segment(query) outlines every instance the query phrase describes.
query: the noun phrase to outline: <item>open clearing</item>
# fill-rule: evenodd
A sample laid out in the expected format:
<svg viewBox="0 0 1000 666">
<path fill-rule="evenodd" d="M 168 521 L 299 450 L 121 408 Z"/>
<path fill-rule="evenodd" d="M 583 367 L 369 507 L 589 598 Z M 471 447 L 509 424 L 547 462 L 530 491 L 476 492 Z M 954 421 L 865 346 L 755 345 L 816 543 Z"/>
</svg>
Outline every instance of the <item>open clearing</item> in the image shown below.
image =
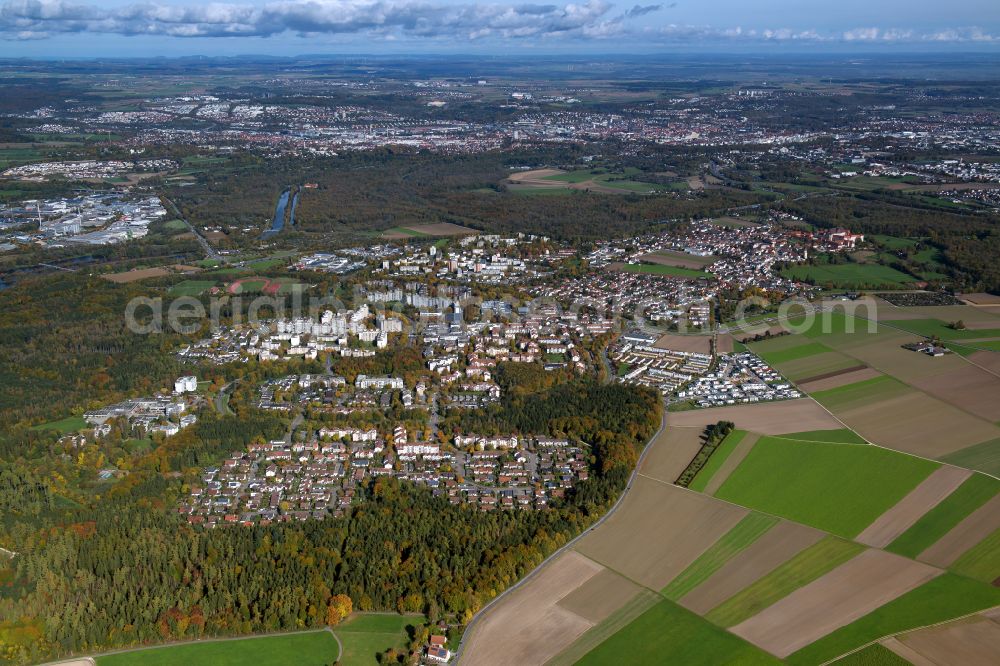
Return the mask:
<svg viewBox="0 0 1000 666">
<path fill-rule="evenodd" d="M 480 231 L 451 223 L 441 222 L 443 223 L 402 225 L 386 230 L 381 234 L 383 238 L 394 240 L 404 240 L 409 238 L 430 237 L 441 237 L 465 235 L 473 235 L 481 233 Z"/>
<path fill-rule="evenodd" d="M 799 441 L 782 438 L 762 437 L 745 460 L 730 476 L 715 495 L 720 498 L 744 506 L 777 515 L 851 539 L 900 500 L 939 466 L 935 463 L 872 446 Z"/>
<path fill-rule="evenodd" d="M 150 278 L 163 277 L 174 274 L 166 267 L 155 267 L 153 268 L 136 269 L 120 273 L 104 274 L 103 278 L 112 282 L 120 284 L 128 283 Z"/>
<path fill-rule="evenodd" d="M 1000 663 L 1000 624 L 980 616 L 969 618 L 942 626 L 929 628 L 905 634 L 898 639 L 901 643 L 933 663 L 940 664 L 963 664 L 967 666 L 993 666 Z"/>
<path fill-rule="evenodd" d="M 677 351 L 693 353 L 709 354 L 711 350 L 711 345 L 712 337 L 707 335 L 693 335 L 663 334 L 652 346 L 658 349 L 667 349 Z"/>
<path fill-rule="evenodd" d="M 711 256 L 698 256 L 682 252 L 662 250 L 643 255 L 638 258 L 646 263 L 666 265 L 692 269 L 702 269 L 715 261 L 717 257 Z"/>
<path fill-rule="evenodd" d="M 1000 527 L 1000 495 L 996 495 L 974 511 L 935 543 L 920 554 L 917 559 L 945 568 L 949 567 L 960 557 Z"/>
<path fill-rule="evenodd" d="M 82 416 L 70 416 L 62 419 L 41 424 L 30 428 L 33 430 L 53 430 L 61 434 L 66 434 L 73 433 L 88 427 L 88 424 Z"/>
<path fill-rule="evenodd" d="M 569 171 L 548 168 L 512 173 L 505 181 L 512 192 L 526 192 L 534 190 L 575 190 L 590 191 L 603 194 L 646 194 L 674 189 L 667 185 L 661 185 L 634 180 L 630 177 L 642 177 L 642 172 L 637 169 L 630 169 L 620 173 L 610 173 L 600 169 L 584 169 Z"/>
<path fill-rule="evenodd" d="M 680 604 L 697 613 L 704 615 L 805 549 L 819 542 L 825 536 L 821 531 L 786 521 L 781 521 L 771 529 L 726 563 L 704 582 L 680 599 Z"/>
<path fill-rule="evenodd" d="M 399 652 L 404 651 L 408 638 L 407 626 L 425 623 L 426 619 L 423 615 L 402 615 L 390 613 L 379 613 L 365 614 L 354 614 L 336 627 L 336 634 L 342 643 L 343 653 L 339 662 L 343 666 L 377 666 L 379 655 L 391 647 Z"/>
<path fill-rule="evenodd" d="M 809 399 L 798 399 L 758 404 L 752 404 L 702 409 L 671 413 L 669 418 L 671 423 L 678 426 L 697 426 L 724 420 L 732 421 L 738 428 L 763 434 L 776 435 L 801 430 L 831 430 L 844 428 L 842 424 L 813 401 Z"/>
<path fill-rule="evenodd" d="M 580 541 L 577 550 L 592 559 L 653 590 L 661 590 L 746 515 L 748 511 L 678 487 L 639 475 L 617 512 L 604 522 L 599 530 L 588 534 Z"/>
<path fill-rule="evenodd" d="M 732 628 L 732 632 L 780 657 L 785 657 L 839 628 L 848 624 L 938 575 L 942 572 L 930 566 L 878 550 L 868 550 L 824 576 L 797 590 L 760 613 Z"/>
<path fill-rule="evenodd" d="M 140 662 L 144 666 L 242 666 L 249 663 L 259 666 L 324 666 L 336 660 L 339 650 L 336 638 L 329 631 L 322 630 L 311 632 L 276 636 L 250 637 L 244 639 L 171 645 L 138 651 L 127 652 L 97 657 L 97 666 L 131 666 Z"/>
<path fill-rule="evenodd" d="M 857 536 L 856 541 L 875 548 L 883 548 L 902 534 L 955 490 L 973 474 L 969 470 L 948 466 L 943 466 L 936 470 L 894 506 L 880 516 Z"/>
<path fill-rule="evenodd" d="M 451 223 L 443 222 L 441 223 L 414 225 L 404 225 L 404 228 L 415 232 L 418 234 L 424 234 L 434 236 L 451 236 L 477 234 L 482 233 L 477 230 Z"/>
<path fill-rule="evenodd" d="M 574 551 L 568 550 L 540 569 L 530 583 L 515 590 L 481 619 L 472 630 L 462 656 L 470 663 L 485 666 L 542 664 L 559 653 L 595 623 L 560 606 L 556 603 L 600 573 L 605 568 Z"/>
</svg>

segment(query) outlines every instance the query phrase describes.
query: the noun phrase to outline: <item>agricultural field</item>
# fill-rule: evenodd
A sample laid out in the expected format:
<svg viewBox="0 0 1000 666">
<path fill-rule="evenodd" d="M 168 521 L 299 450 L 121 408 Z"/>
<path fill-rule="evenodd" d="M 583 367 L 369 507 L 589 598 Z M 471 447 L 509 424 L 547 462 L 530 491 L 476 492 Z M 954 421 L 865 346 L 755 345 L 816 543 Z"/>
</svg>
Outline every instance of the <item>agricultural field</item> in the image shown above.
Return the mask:
<svg viewBox="0 0 1000 666">
<path fill-rule="evenodd" d="M 688 487 L 693 490 L 704 492 L 707 486 L 719 471 L 748 433 L 742 430 L 734 430 L 728 434 L 695 477 Z"/>
<path fill-rule="evenodd" d="M 909 557 L 916 557 L 940 539 L 974 511 L 1000 492 L 1000 481 L 981 474 L 973 474 L 951 493 L 923 515 L 908 529 L 886 546 L 887 550 Z"/>
<path fill-rule="evenodd" d="M 994 533 L 1000 528 L 1000 496 L 995 495 L 969 514 L 943 536 L 918 555 L 918 559 L 942 567 L 963 566 L 978 577 L 987 578 L 991 581 L 1000 576 L 1000 563 L 996 563 L 988 552 L 984 559 L 982 550 L 976 550 L 986 539 L 994 537 Z"/>
<path fill-rule="evenodd" d="M 741 623 L 798 589 L 817 579 L 865 550 L 862 545 L 829 536 L 800 552 L 707 613 L 704 617 L 719 626 L 730 627 Z"/>
<path fill-rule="evenodd" d="M 874 644 L 840 659 L 834 662 L 835 666 L 910 666 L 910 662 L 904 659 L 889 649 L 880 644 Z"/>
<path fill-rule="evenodd" d="M 1000 624 L 995 611 L 989 611 L 941 625 L 906 633 L 884 642 L 886 646 L 918 663 L 929 660 L 934 663 L 987 664 L 1000 663 Z"/>
<path fill-rule="evenodd" d="M 985 472 L 996 476 L 1000 475 L 1000 439 L 994 439 L 970 446 L 944 456 L 941 458 L 944 462 Z"/>
<path fill-rule="evenodd" d="M 512 592 L 490 613 L 471 629 L 465 639 L 465 656 L 470 662 L 487 666 L 523 663 L 542 663 L 558 654 L 596 623 L 558 605 L 559 601 L 569 595 L 605 570 L 601 565 L 573 551 L 567 551 L 534 573 L 531 583 Z"/>
<path fill-rule="evenodd" d="M 941 501 L 950 495 L 972 475 L 972 471 L 945 465 L 936 469 L 909 493 L 874 521 L 856 537 L 856 541 L 872 547 L 884 548 L 914 524 L 929 511 L 936 507 Z"/>
<path fill-rule="evenodd" d="M 823 576 L 796 590 L 759 613 L 729 629 L 734 633 L 780 657 L 784 657 L 821 639 L 833 631 L 863 617 L 888 602 L 938 576 L 941 572 L 933 567 L 878 550 L 867 550 Z"/>
<path fill-rule="evenodd" d="M 870 641 L 898 632 L 939 622 L 964 615 L 1000 604 L 1000 590 L 950 573 L 945 573 L 899 596 L 878 608 L 831 633 L 788 657 L 789 664 L 815 664 L 834 658 Z"/>
<path fill-rule="evenodd" d="M 727 664 L 780 664 L 778 660 L 744 641 L 667 600 L 663 600 L 587 654 L 577 663 L 587 666 L 611 666 L 624 663 Z"/>
<path fill-rule="evenodd" d="M 794 265 L 780 271 L 784 277 L 812 284 L 840 289 L 857 289 L 882 287 L 893 288 L 902 288 L 914 282 L 915 278 L 890 267 L 875 263 L 847 263 L 840 264 Z"/>
<path fill-rule="evenodd" d="M 879 516 L 894 505 L 938 467 L 935 463 L 874 447 L 763 437 L 716 493 L 717 497 L 744 506 L 784 517 L 848 538 L 854 537 Z"/>
<path fill-rule="evenodd" d="M 971 472 L 870 445 L 810 400 L 800 400 L 778 412 L 773 404 L 669 413 L 666 428 L 654 441 L 625 500 L 614 515 L 575 544 L 570 552 L 590 563 L 560 586 L 528 581 L 544 612 L 523 602 L 523 587 L 489 614 L 493 644 L 516 645 L 516 656 L 487 663 L 535 663 L 560 666 L 576 663 L 772 663 L 775 657 L 797 664 L 820 664 L 890 634 L 987 608 L 989 597 L 1000 594 L 986 583 L 1000 572 L 1000 502 L 994 489 L 1000 482 Z M 737 424 L 685 491 L 670 484 L 699 449 L 702 428 L 721 419 Z M 868 648 L 845 664 L 892 664 L 896 653 Z M 862 393 L 886 389 L 920 393 L 891 377 L 860 388 Z M 854 540 L 905 546 L 906 555 L 870 548 Z M 543 628 L 567 611 L 584 624 L 570 625 L 566 617 L 554 633 Z M 936 593 L 944 598 L 941 609 L 929 604 Z M 463 657 L 481 663 L 475 651 Z M 858 399 L 848 390 L 840 400 Z M 781 341 L 786 350 L 802 345 Z"/>
<path fill-rule="evenodd" d="M 292 634 L 172 645 L 96 657 L 96 666 L 131 666 L 138 663 L 148 666 L 241 666 L 250 663 L 260 666 L 326 666 L 338 660 L 339 648 L 337 640 L 330 631 L 322 630 Z M 375 662 L 373 657 L 370 662 L 353 662 L 357 664 Z"/>
<path fill-rule="evenodd" d="M 583 537 L 576 548 L 579 552 L 654 591 L 661 590 L 747 515 L 748 511 L 672 485 L 673 479 L 662 481 L 639 476 L 619 510 L 603 523 L 599 532 L 592 532 Z M 671 520 L 664 521 L 660 510 L 665 506 L 671 506 Z"/>
<path fill-rule="evenodd" d="M 786 434 L 789 430 L 805 428 L 809 430 L 841 430 L 845 425 L 833 417 L 815 402 L 808 399 L 800 399 L 758 404 L 752 404 L 702 409 L 671 413 L 669 417 L 669 423 L 676 426 L 699 426 L 720 421 L 732 421 L 741 429 L 758 433 L 773 435 Z"/>
<path fill-rule="evenodd" d="M 790 433 L 779 437 L 802 441 L 814 441 L 832 443 L 866 444 L 865 440 L 859 436 L 852 430 L 844 428 L 837 430 L 825 430 Z"/>
<path fill-rule="evenodd" d="M 913 391 L 900 381 L 885 375 L 880 376 L 845 385 L 832 389 L 814 392 L 812 396 L 815 400 L 828 409 L 834 412 L 840 412 L 867 405 L 877 401 L 888 400 L 909 393 Z"/>
<path fill-rule="evenodd" d="M 682 597 L 679 603 L 690 610 L 705 615 L 805 550 L 815 545 L 826 537 L 823 532 L 794 523 L 782 520 L 728 561 L 706 580 Z"/>
<path fill-rule="evenodd" d="M 664 597 L 676 601 L 703 583 L 731 559 L 758 539 L 778 523 L 778 518 L 761 514 L 751 513 L 717 541 L 667 586 L 661 591 Z"/>
</svg>

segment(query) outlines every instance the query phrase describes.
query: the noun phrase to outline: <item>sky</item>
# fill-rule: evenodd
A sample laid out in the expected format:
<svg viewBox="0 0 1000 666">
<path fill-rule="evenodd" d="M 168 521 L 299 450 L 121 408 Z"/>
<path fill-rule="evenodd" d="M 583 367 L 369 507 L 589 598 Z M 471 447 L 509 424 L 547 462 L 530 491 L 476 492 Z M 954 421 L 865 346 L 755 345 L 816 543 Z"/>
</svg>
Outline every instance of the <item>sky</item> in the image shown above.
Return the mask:
<svg viewBox="0 0 1000 666">
<path fill-rule="evenodd" d="M 505 0 L 474 2 L 459 0 L 229 0 L 217 3 L 194 0 L 0 0 L 0 57 L 50 58 L 132 56 L 355 54 L 545 54 L 713 52 L 815 52 L 892 51 L 905 53 L 975 51 L 1000 53 L 1000 0 L 723 0 L 667 0 L 660 2 Z"/>
</svg>

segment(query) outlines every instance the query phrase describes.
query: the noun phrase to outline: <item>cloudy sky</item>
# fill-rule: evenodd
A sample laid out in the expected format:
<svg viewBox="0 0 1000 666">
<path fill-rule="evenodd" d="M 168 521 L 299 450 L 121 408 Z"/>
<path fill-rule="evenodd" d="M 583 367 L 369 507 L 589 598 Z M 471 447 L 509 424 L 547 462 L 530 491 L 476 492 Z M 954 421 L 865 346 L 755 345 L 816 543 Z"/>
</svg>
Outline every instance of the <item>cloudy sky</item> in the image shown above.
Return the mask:
<svg viewBox="0 0 1000 666">
<path fill-rule="evenodd" d="M 586 0 L 559 2 L 504 0 L 477 2 L 458 0 L 232 0 L 218 3 L 194 0 L 0 0 L 0 57 L 54 57 L 130 55 L 201 55 L 337 53 L 651 53 L 693 50 L 742 51 L 892 50 L 902 52 L 983 50 L 1000 53 L 1000 0 L 731 0 L 672 0 L 645 3 Z"/>
</svg>

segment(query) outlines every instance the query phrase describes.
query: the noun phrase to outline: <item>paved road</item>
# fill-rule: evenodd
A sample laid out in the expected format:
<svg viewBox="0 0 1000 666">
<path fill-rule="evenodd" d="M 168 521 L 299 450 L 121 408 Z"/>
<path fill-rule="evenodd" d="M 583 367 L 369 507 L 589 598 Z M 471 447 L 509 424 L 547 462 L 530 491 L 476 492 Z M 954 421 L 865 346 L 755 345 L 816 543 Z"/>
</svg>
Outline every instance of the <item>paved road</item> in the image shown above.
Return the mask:
<svg viewBox="0 0 1000 666">
<path fill-rule="evenodd" d="M 540 571 L 557 557 L 572 547 L 584 537 L 614 515 L 633 486 L 643 462 L 651 448 L 652 443 L 656 440 L 666 427 L 668 413 L 665 407 L 659 428 L 645 445 L 633 470 L 626 487 L 612 507 L 588 529 L 568 542 L 552 554 L 526 576 L 492 600 L 475 615 L 466 627 L 462 640 L 455 652 L 455 664 L 460 663 L 466 640 L 480 619 L 507 596 L 532 580 Z"/>
<path fill-rule="evenodd" d="M 225 258 L 218 254 L 204 236 L 182 215 L 174 202 L 166 197 L 162 198 L 173 210 L 175 216 L 186 224 L 189 229 L 195 236 L 205 252 L 206 258 L 225 262 Z"/>
<path fill-rule="evenodd" d="M 217 412 L 223 415 L 229 415 L 233 414 L 226 401 L 226 397 L 229 391 L 240 380 L 234 380 L 223 386 L 215 396 L 214 405 Z"/>
</svg>

